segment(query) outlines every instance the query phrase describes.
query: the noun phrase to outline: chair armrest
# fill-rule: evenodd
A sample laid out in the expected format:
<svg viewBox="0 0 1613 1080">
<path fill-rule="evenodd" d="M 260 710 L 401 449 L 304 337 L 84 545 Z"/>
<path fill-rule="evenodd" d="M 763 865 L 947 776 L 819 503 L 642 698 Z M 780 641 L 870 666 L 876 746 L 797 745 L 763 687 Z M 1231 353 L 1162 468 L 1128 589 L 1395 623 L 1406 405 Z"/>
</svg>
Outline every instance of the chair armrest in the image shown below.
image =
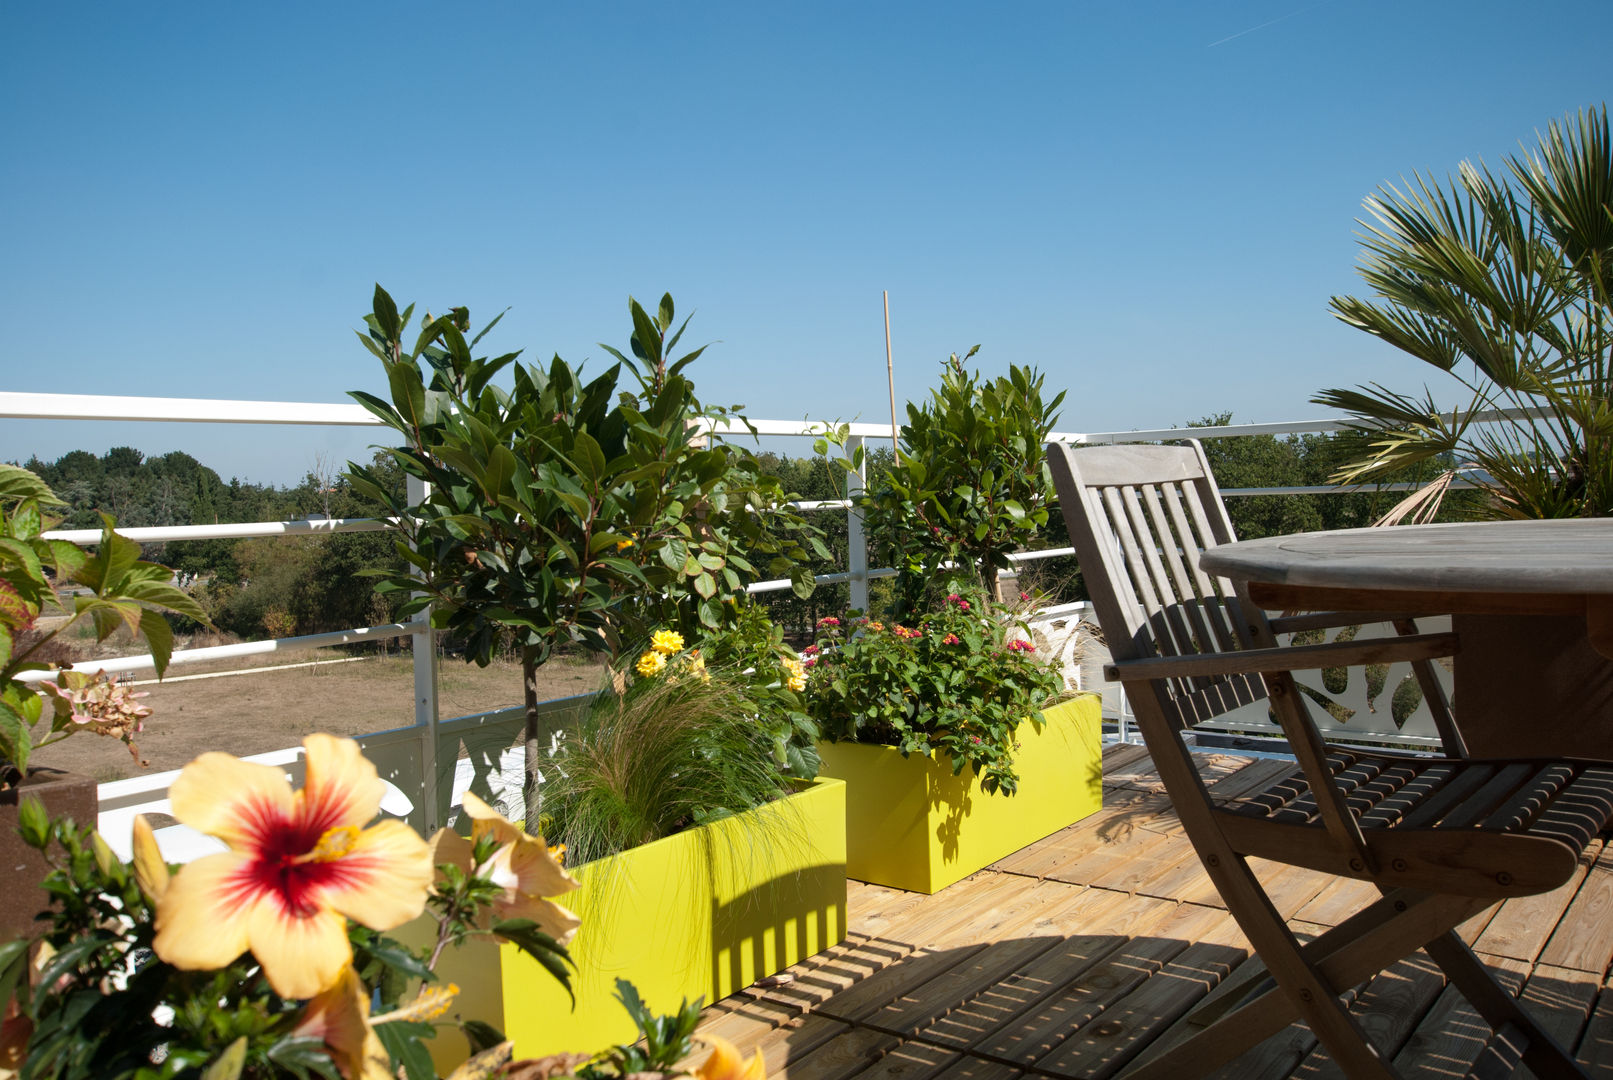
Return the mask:
<svg viewBox="0 0 1613 1080">
<path fill-rule="evenodd" d="M 1422 660 L 1454 655 L 1458 650 L 1459 638 L 1453 633 L 1411 635 L 1365 641 L 1337 642 L 1314 645 L 1242 650 L 1236 652 L 1157 657 L 1117 661 L 1105 666 L 1105 679 L 1125 682 L 1169 678 L 1182 678 L 1357 666 L 1398 661 Z"/>
</svg>

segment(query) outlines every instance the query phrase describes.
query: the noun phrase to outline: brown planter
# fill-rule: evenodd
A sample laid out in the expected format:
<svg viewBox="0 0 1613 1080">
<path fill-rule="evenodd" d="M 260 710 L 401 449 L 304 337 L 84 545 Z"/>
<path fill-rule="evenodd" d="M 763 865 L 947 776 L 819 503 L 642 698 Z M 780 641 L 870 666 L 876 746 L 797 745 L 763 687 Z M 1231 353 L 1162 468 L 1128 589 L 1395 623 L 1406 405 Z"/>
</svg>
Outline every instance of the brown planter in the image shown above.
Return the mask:
<svg viewBox="0 0 1613 1080">
<path fill-rule="evenodd" d="M 24 843 L 18 831 L 19 802 L 25 798 L 39 799 L 52 819 L 68 815 L 81 825 L 93 825 L 98 817 L 98 786 L 92 778 L 46 768 L 37 768 L 30 771 L 20 785 L 0 790 L 0 943 L 36 933 L 41 926 L 34 917 L 49 905 L 41 884 L 49 869 L 41 854 Z"/>
</svg>

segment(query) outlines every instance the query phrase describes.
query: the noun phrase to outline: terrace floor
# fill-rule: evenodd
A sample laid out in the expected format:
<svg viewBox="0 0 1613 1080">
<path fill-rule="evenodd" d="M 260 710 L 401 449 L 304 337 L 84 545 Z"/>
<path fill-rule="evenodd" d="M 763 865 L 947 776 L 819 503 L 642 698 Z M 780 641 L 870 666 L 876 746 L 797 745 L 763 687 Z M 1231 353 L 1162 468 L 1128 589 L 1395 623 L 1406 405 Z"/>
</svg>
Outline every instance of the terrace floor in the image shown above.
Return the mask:
<svg viewBox="0 0 1613 1080">
<path fill-rule="evenodd" d="M 932 896 L 851 882 L 846 943 L 790 970 L 777 985 L 751 987 L 708 1008 L 702 1029 L 732 1040 L 748 1056 L 761 1048 L 769 1077 L 803 1080 L 1001 1080 L 1022 1076 L 1102 1078 L 1117 1074 L 1150 1042 L 1172 1036 L 1185 1014 L 1251 953 L 1191 851 L 1142 747 L 1114 745 L 1105 753 L 1104 810 Z M 1595 843 L 1573 880 L 1551 894 L 1506 901 L 1469 921 L 1462 933 L 1484 961 L 1525 993 L 1537 1016 L 1599 1076 L 1613 1074 L 1613 849 Z M 1352 1007 L 1408 1077 L 1463 1076 L 1489 1031 L 1444 980 L 1433 962 L 1420 953 L 1357 990 Z M 1318 932 L 1354 911 L 1370 886 L 1270 864 L 1261 876 L 1298 930 Z M 1292 1025 L 1216 1075 L 1241 1079 L 1342 1075 L 1304 1027 Z M 1199 760 L 1214 792 L 1229 797 L 1270 784 L 1292 762 L 1207 753 Z"/>
</svg>

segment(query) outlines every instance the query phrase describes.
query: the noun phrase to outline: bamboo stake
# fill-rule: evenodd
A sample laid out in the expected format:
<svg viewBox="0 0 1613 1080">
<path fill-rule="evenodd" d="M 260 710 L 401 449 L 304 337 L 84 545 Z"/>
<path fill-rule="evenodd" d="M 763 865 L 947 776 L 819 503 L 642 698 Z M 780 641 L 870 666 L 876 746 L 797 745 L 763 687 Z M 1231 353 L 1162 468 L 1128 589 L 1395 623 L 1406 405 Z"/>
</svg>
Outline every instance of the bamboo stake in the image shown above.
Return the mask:
<svg viewBox="0 0 1613 1080">
<path fill-rule="evenodd" d="M 899 462 L 900 458 L 894 387 L 892 349 L 891 342 L 888 291 L 882 291 L 884 307 L 885 337 L 887 356 L 887 369 L 892 427 L 893 459 Z"/>
</svg>

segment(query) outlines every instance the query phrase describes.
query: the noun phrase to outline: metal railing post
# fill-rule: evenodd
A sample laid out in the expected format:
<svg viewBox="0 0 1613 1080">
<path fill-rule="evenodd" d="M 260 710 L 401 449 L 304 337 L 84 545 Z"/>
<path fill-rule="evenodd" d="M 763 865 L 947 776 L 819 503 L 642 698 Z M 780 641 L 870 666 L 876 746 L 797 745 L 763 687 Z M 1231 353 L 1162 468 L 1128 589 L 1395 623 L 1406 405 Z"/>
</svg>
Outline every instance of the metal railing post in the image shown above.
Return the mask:
<svg viewBox="0 0 1613 1080">
<path fill-rule="evenodd" d="M 853 503 L 848 508 L 848 546 L 849 606 L 867 613 L 869 603 L 868 588 L 869 559 L 862 512 L 854 503 L 864 489 L 866 476 L 864 461 L 854 472 L 847 473 L 847 498 Z M 845 449 L 849 458 L 863 448 L 863 436 L 853 435 L 848 438 Z"/>
<path fill-rule="evenodd" d="M 415 614 L 412 620 L 419 628 L 411 637 L 413 663 L 415 706 L 415 725 L 421 729 L 419 812 L 425 834 L 429 835 L 439 829 L 437 750 L 439 712 L 438 707 L 438 667 L 434 635 L 429 623 L 430 611 L 429 607 Z M 429 495 L 429 486 L 423 481 L 410 475 L 407 479 L 407 496 L 411 505 L 420 505 Z"/>
</svg>

